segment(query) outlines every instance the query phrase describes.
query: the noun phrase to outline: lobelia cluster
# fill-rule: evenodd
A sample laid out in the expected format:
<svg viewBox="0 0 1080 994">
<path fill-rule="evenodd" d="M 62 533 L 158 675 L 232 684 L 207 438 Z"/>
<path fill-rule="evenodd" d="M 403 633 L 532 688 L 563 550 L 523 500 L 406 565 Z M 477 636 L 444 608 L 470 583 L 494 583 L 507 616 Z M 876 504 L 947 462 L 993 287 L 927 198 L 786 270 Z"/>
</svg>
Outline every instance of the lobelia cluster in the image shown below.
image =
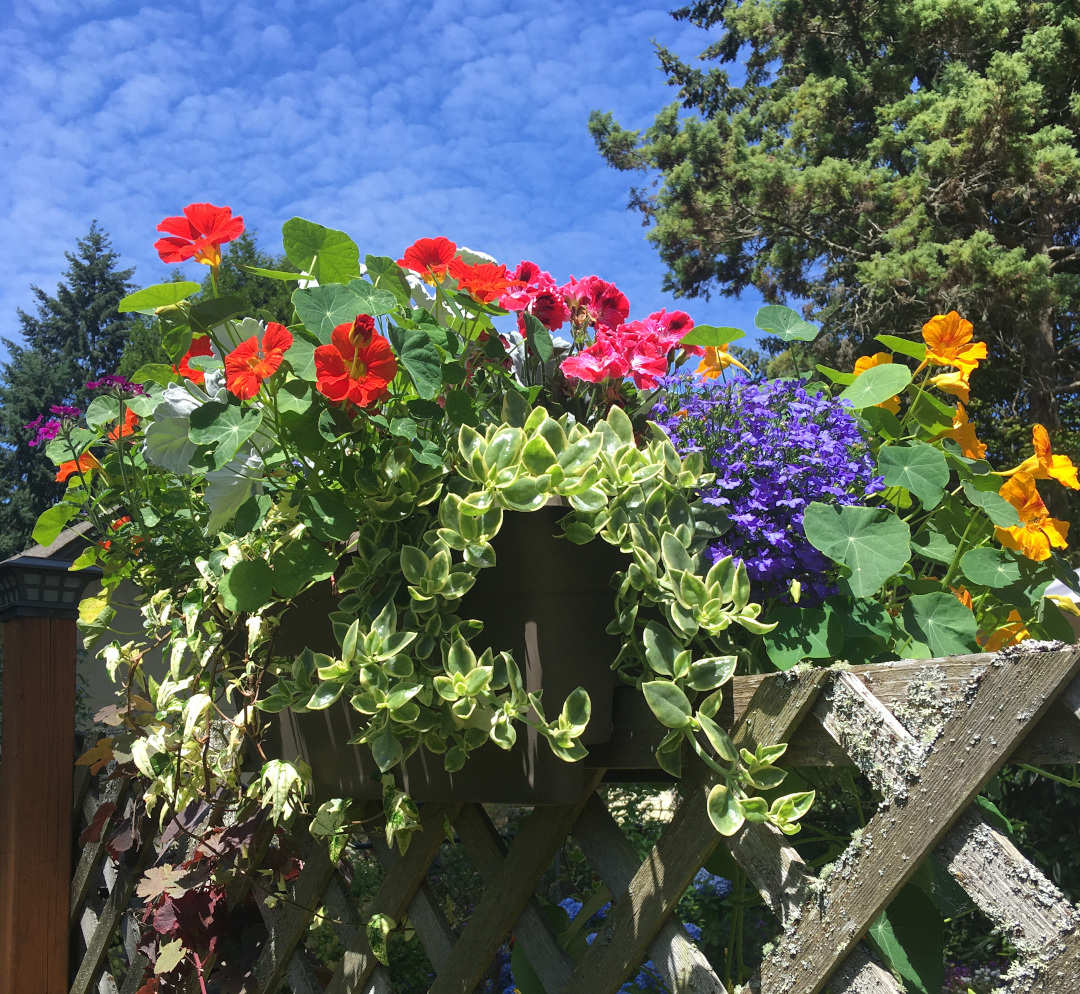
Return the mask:
<svg viewBox="0 0 1080 994">
<path fill-rule="evenodd" d="M 725 508 L 732 527 L 709 549 L 714 561 L 730 555 L 744 562 L 753 583 L 769 596 L 784 596 L 795 579 L 801 583 L 804 599 L 818 602 L 834 591 L 825 577 L 833 564 L 806 540 L 802 526 L 804 510 L 813 501 L 856 506 L 884 488 L 856 419 L 837 401 L 807 392 L 798 381 L 774 381 L 756 384 L 742 380 L 703 382 L 685 375 L 674 375 L 660 381 L 668 390 L 652 411 L 655 420 L 668 432 L 680 454 L 702 451 L 717 480 L 701 494 L 705 502 Z"/>
</svg>

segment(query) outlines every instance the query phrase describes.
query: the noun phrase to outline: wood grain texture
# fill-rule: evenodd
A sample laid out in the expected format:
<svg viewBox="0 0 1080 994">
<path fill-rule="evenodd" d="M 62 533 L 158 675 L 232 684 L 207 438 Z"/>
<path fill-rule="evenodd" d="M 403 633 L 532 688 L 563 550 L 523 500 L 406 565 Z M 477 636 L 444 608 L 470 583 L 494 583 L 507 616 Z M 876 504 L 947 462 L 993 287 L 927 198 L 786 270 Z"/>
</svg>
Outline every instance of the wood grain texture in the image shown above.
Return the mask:
<svg viewBox="0 0 1080 994">
<path fill-rule="evenodd" d="M 562 994 L 613 994 L 639 963 L 686 888 L 720 840 L 708 816 L 707 795 L 717 776 L 703 764 L 697 763 L 684 778 L 684 800 L 657 843 L 636 872 L 626 892 L 609 913 L 605 925 L 575 969 Z M 731 737 L 737 746 L 749 748 L 784 741 L 809 710 L 829 673 L 818 669 L 786 680 L 762 682 L 756 692 L 746 719 L 739 722 Z"/>
<path fill-rule="evenodd" d="M 595 794 L 586 804 L 574 829 L 574 838 L 590 863 L 608 888 L 613 900 L 618 901 L 625 895 L 640 864 L 635 848 L 626 837 L 600 798 Z M 648 954 L 663 978 L 669 990 L 680 994 L 728 994 L 706 957 L 689 938 L 684 926 L 674 916 L 668 916 L 648 948 Z"/>
<path fill-rule="evenodd" d="M 4 623 L 3 736 L 0 763 L 0 994 L 64 994 L 68 988 L 68 927 L 71 890 L 72 812 L 74 761 L 76 627 L 73 620 L 19 617 Z"/>
<path fill-rule="evenodd" d="M 554 805 L 534 808 L 486 889 L 446 963 L 435 980 L 428 994 L 469 994 L 481 979 L 497 949 L 528 903 L 541 876 L 571 830 L 585 801 L 599 783 L 603 771 L 597 771 L 587 779 L 586 790 L 579 802 L 566 805 Z"/>
<path fill-rule="evenodd" d="M 923 771 L 908 800 L 883 804 L 858 841 L 849 847 L 816 897 L 803 905 L 801 918 L 788 929 L 762 966 L 762 987 L 771 994 L 817 994 L 836 965 L 855 945 L 872 922 L 913 873 L 923 858 L 939 843 L 978 792 L 1080 667 L 1080 649 L 1050 653 L 998 654 L 945 723 Z"/>
<path fill-rule="evenodd" d="M 376 895 L 360 912 L 360 921 L 364 926 L 374 914 L 384 914 L 398 922 L 410 905 L 444 839 L 443 832 L 444 818 L 454 819 L 460 808 L 460 804 L 434 802 L 423 805 L 420 811 L 422 830 L 412 836 L 407 852 L 392 862 Z M 366 929 L 360 928 L 352 944 L 346 948 L 342 960 L 326 988 L 325 994 L 352 994 L 356 991 L 366 990 L 366 986 L 379 964 L 367 941 Z"/>
<path fill-rule="evenodd" d="M 515 940 L 520 943 L 531 966 L 545 989 L 551 992 L 559 991 L 568 980 L 574 965 L 570 957 L 559 945 L 557 937 L 549 919 L 534 896 L 530 896 L 514 926 Z M 480 804 L 465 805 L 454 824 L 470 859 L 478 871 L 486 886 L 492 885 L 509 850 Z"/>
</svg>

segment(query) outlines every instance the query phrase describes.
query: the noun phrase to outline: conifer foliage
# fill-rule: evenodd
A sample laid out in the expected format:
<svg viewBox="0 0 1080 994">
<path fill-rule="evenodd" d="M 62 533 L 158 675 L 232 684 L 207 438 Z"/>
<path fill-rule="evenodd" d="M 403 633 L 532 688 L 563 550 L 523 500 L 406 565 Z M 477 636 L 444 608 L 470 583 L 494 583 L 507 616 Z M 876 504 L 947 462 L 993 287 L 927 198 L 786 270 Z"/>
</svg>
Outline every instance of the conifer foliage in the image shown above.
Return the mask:
<svg viewBox="0 0 1080 994">
<path fill-rule="evenodd" d="M 135 288 L 131 281 L 134 269 L 119 269 L 119 257 L 111 248 L 110 239 L 94 222 L 86 236 L 78 240 L 75 252 L 66 254 L 69 265 L 53 296 L 36 286 L 32 288 L 37 302 L 37 314 L 18 311 L 20 341 L 2 338 L 9 357 L 0 367 L 0 559 L 10 556 L 26 546 L 38 515 L 55 501 L 62 486 L 55 481 L 55 469 L 41 451 L 28 446 L 35 433 L 23 427 L 56 405 L 86 406 L 90 396 L 85 384 L 115 371 L 135 318 L 117 311 L 120 300 Z"/>
</svg>

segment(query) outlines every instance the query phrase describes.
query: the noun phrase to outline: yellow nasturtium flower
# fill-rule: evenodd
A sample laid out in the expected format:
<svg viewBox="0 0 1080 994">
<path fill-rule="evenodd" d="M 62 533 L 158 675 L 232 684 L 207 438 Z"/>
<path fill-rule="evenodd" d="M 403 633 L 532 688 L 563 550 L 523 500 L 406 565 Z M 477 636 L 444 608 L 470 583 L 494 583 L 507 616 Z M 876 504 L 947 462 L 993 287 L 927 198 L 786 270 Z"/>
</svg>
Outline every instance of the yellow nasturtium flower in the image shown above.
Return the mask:
<svg viewBox="0 0 1080 994">
<path fill-rule="evenodd" d="M 1050 558 L 1051 547 L 1062 549 L 1067 547 L 1066 537 L 1069 529 L 1069 523 L 1050 517 L 1046 506 L 1038 492 L 1032 475 L 1025 472 L 1018 472 L 1002 485 L 998 493 L 1015 507 L 1020 518 L 1020 525 L 1007 528 L 997 527 L 995 533 L 998 540 L 1005 547 L 1021 553 L 1032 560 L 1041 561 Z"/>
<path fill-rule="evenodd" d="M 927 347 L 924 365 L 930 364 L 954 366 L 969 373 L 988 355 L 985 342 L 972 342 L 973 325 L 954 310 L 945 315 L 936 315 L 923 325 L 922 334 Z"/>
<path fill-rule="evenodd" d="M 1031 637 L 1018 611 L 1014 608 L 1010 613 L 1005 624 L 998 628 L 989 635 L 982 644 L 986 652 L 996 652 L 1005 647 L 1017 644 Z"/>
<path fill-rule="evenodd" d="M 1072 489 L 1080 489 L 1080 482 L 1077 469 L 1067 456 L 1053 454 L 1047 429 L 1040 424 L 1034 424 L 1033 429 L 1033 443 L 1035 454 L 1010 471 L 998 473 L 1002 476 L 1012 476 L 1019 473 L 1026 473 L 1031 475 L 1033 479 L 1054 479 L 1063 485 Z"/>
<path fill-rule="evenodd" d="M 714 347 L 705 347 L 697 371 L 702 378 L 715 379 L 721 377 L 724 370 L 729 366 L 735 366 L 749 373 L 749 369 L 728 353 L 729 345 L 725 344 Z"/>
<path fill-rule="evenodd" d="M 962 453 L 965 457 L 973 459 L 982 459 L 986 452 L 986 445 L 978 440 L 974 426 L 970 423 L 965 409 L 959 401 L 956 405 L 952 430 L 943 432 L 941 437 L 953 438 L 961 447 Z"/>
<path fill-rule="evenodd" d="M 862 356 L 856 360 L 853 372 L 856 377 L 872 367 L 892 363 L 893 359 L 891 353 L 880 352 L 870 356 Z M 899 396 L 895 396 L 874 406 L 886 409 L 896 416 L 899 412 L 900 406 Z"/>
<path fill-rule="evenodd" d="M 934 387 L 957 397 L 963 403 L 967 405 L 970 401 L 970 390 L 969 377 L 971 370 L 967 368 L 961 368 L 955 371 L 935 375 L 929 379 L 928 385 Z"/>
</svg>

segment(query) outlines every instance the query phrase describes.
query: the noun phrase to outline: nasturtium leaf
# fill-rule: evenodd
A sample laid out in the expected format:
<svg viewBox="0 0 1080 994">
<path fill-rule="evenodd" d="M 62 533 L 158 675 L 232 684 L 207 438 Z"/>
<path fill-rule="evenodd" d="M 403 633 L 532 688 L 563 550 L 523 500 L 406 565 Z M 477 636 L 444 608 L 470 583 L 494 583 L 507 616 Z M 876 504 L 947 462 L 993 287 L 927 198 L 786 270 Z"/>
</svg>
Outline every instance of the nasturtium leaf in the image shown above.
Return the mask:
<svg viewBox="0 0 1080 994">
<path fill-rule="evenodd" d="M 740 329 L 732 327 L 717 327 L 705 325 L 697 325 L 680 340 L 681 345 L 712 347 L 720 347 L 745 337 L 745 332 Z"/>
<path fill-rule="evenodd" d="M 804 518 L 804 533 L 813 546 L 852 571 L 845 582 L 856 598 L 872 596 L 885 580 L 900 570 L 910 557 L 910 530 L 908 525 L 891 512 L 881 509 L 858 507 L 840 507 L 814 502 L 807 508 Z"/>
<path fill-rule="evenodd" d="M 381 316 L 389 313 L 397 307 L 398 303 L 397 299 L 393 292 L 388 289 L 380 289 L 365 280 L 357 279 L 349 282 L 348 287 L 356 296 L 360 304 L 357 314 L 367 314 L 373 317 Z"/>
<path fill-rule="evenodd" d="M 889 363 L 868 368 L 856 377 L 854 381 L 839 395 L 839 399 L 848 401 L 854 409 L 859 410 L 877 405 L 895 396 L 910 384 L 912 377 L 911 371 L 906 365 L 899 363 Z"/>
<path fill-rule="evenodd" d="M 49 546 L 56 539 L 67 524 L 79 509 L 74 504 L 61 503 L 49 508 L 39 516 L 32 533 L 33 540 L 42 546 Z"/>
<path fill-rule="evenodd" d="M 944 456 L 940 450 L 925 443 L 916 443 L 912 445 L 888 445 L 880 448 L 877 459 L 879 468 L 883 473 L 886 486 L 899 486 L 905 488 L 919 498 L 926 510 L 930 510 L 937 506 L 950 479 L 950 472 Z"/>
<path fill-rule="evenodd" d="M 821 364 L 817 364 L 815 368 L 829 379 L 832 383 L 846 386 L 854 381 L 856 375 L 852 372 L 842 372 Z"/>
<path fill-rule="evenodd" d="M 213 402 L 194 408 L 189 419 L 189 439 L 198 446 L 205 445 L 215 446 L 215 461 L 218 468 L 231 460 L 241 446 L 256 430 L 261 422 L 262 414 L 260 410 L 245 410 L 241 407 Z"/>
<path fill-rule="evenodd" d="M 912 549 L 920 556 L 944 564 L 950 564 L 956 555 L 957 547 L 940 529 L 935 519 L 930 519 L 916 532 L 911 541 Z"/>
<path fill-rule="evenodd" d="M 475 402 L 467 391 L 459 389 L 453 389 L 446 392 L 445 399 L 445 413 L 452 423 L 456 425 L 466 424 L 475 427 L 479 427 L 480 421 L 475 409 Z"/>
<path fill-rule="evenodd" d="M 963 486 L 964 492 L 970 502 L 984 510 L 994 525 L 1005 528 L 1018 526 L 1020 522 L 1016 508 L 995 491 L 982 491 L 973 483 L 969 481 L 964 481 Z"/>
<path fill-rule="evenodd" d="M 349 507 L 342 496 L 330 491 L 311 491 L 304 496 L 300 503 L 300 518 L 311 530 L 316 537 L 324 541 L 343 541 L 349 539 L 357 527 L 357 512 Z"/>
<path fill-rule="evenodd" d="M 209 298 L 195 302 L 191 307 L 188 315 L 191 329 L 196 333 L 206 334 L 226 321 L 245 315 L 248 306 L 244 300 L 236 295 L 216 298 Z"/>
<path fill-rule="evenodd" d="M 298 539 L 276 552 L 271 560 L 273 571 L 273 587 L 280 596 L 290 598 L 295 596 L 311 582 L 325 579 L 332 576 L 337 565 L 337 559 L 326 552 L 321 543 L 308 539 Z"/>
<path fill-rule="evenodd" d="M 317 378 L 314 360 L 315 345 L 298 335 L 294 337 L 293 343 L 285 353 L 285 359 L 289 362 L 296 377 L 307 382 L 315 382 Z"/>
<path fill-rule="evenodd" d="M 787 670 L 805 658 L 820 659 L 833 659 L 839 655 L 844 645 L 844 627 L 842 617 L 830 605 L 820 608 L 803 608 L 793 605 L 783 605 L 769 613 L 769 621 L 776 623 L 776 627 L 764 636 L 765 647 L 771 661 L 780 670 Z"/>
<path fill-rule="evenodd" d="M 403 271 L 394 260 L 388 257 L 367 255 L 365 261 L 367 276 L 377 288 L 390 291 L 401 304 L 409 307 L 411 300 L 411 289 Z"/>
<path fill-rule="evenodd" d="M 960 567 L 966 578 L 973 583 L 993 588 L 1007 587 L 1021 578 L 1020 565 L 1014 554 L 1007 550 L 983 547 L 969 550 L 961 558 Z"/>
<path fill-rule="evenodd" d="M 404 368 L 421 398 L 432 399 L 438 394 L 442 384 L 442 361 L 436 348 L 427 334 L 420 330 L 406 330 L 391 324 L 389 331 L 389 338 L 400 363 Z"/>
<path fill-rule="evenodd" d="M 927 645 L 933 655 L 938 656 L 972 653 L 978 650 L 975 639 L 977 626 L 974 614 L 951 593 L 936 592 L 913 595 L 903 608 L 902 617 L 907 631 Z"/>
<path fill-rule="evenodd" d="M 352 322 L 358 314 L 362 313 L 362 300 L 350 286 L 343 286 L 338 282 L 315 287 L 299 288 L 293 292 L 291 299 L 297 315 L 305 328 L 317 337 L 322 344 L 330 344 L 332 331 L 338 325 Z"/>
<path fill-rule="evenodd" d="M 153 314 L 157 308 L 174 305 L 186 299 L 199 291 L 200 287 L 198 283 L 183 281 L 185 282 L 167 283 L 148 287 L 128 295 L 122 299 L 117 308 L 120 313 L 128 313 L 132 312 L 148 314 Z"/>
<path fill-rule="evenodd" d="M 876 340 L 892 351 L 921 361 L 925 359 L 926 347 L 925 343 L 902 338 L 890 335 L 877 335 Z"/>
<path fill-rule="evenodd" d="M 888 964 L 912 990 L 925 994 L 938 994 L 944 985 L 944 923 L 940 912 L 930 897 L 914 883 L 908 883 L 870 927 L 869 935 Z"/>
<path fill-rule="evenodd" d="M 273 574 L 269 565 L 261 559 L 240 561 L 223 576 L 220 587 L 220 591 L 225 608 L 230 611 L 249 613 L 255 612 L 267 604 L 272 596 L 273 582 Z"/>
<path fill-rule="evenodd" d="M 238 264 L 238 268 L 247 273 L 281 281 L 298 281 L 305 277 L 301 273 L 270 269 L 246 265 L 244 264 Z"/>
<path fill-rule="evenodd" d="M 347 234 L 295 216 L 283 225 L 282 231 L 285 254 L 291 262 L 304 272 L 309 274 L 322 284 L 345 283 L 360 276 L 359 249 Z"/>
<path fill-rule="evenodd" d="M 791 308 L 781 305 L 765 305 L 758 310 L 755 317 L 755 326 L 760 330 L 777 335 L 781 339 L 788 342 L 796 340 L 809 342 L 815 340 L 820 330 L 802 318 Z"/>
<path fill-rule="evenodd" d="M 898 438 L 904 434 L 904 430 L 898 417 L 886 408 L 872 406 L 861 409 L 858 416 L 869 425 L 873 432 L 888 441 Z"/>
</svg>

